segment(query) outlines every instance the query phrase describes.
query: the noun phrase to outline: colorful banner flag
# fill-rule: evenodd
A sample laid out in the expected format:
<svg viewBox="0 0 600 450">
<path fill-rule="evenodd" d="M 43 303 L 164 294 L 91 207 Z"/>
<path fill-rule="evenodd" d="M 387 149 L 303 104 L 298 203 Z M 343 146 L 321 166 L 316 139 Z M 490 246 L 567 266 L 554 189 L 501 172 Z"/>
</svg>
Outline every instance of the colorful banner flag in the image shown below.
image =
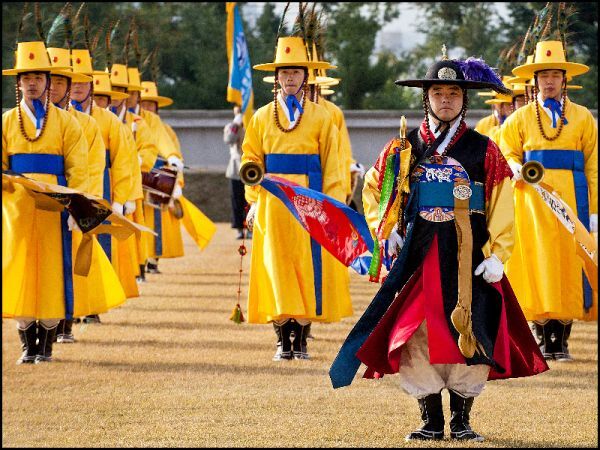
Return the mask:
<svg viewBox="0 0 600 450">
<path fill-rule="evenodd" d="M 279 198 L 310 235 L 316 241 L 347 267 L 351 267 L 362 275 L 367 273 L 370 262 L 371 256 L 362 254 L 373 251 L 373 240 L 364 217 L 360 214 L 345 204 L 331 197 L 310 188 L 306 188 L 282 178 L 271 175 L 266 175 L 261 184 L 267 191 Z"/>
<path fill-rule="evenodd" d="M 226 2 L 227 19 L 226 34 L 227 54 L 229 65 L 229 77 L 227 89 L 227 101 L 239 105 L 242 113 L 244 126 L 247 127 L 248 123 L 254 112 L 253 103 L 252 76 L 252 72 L 247 43 L 244 35 L 242 22 L 238 7 L 236 2 Z"/>
</svg>

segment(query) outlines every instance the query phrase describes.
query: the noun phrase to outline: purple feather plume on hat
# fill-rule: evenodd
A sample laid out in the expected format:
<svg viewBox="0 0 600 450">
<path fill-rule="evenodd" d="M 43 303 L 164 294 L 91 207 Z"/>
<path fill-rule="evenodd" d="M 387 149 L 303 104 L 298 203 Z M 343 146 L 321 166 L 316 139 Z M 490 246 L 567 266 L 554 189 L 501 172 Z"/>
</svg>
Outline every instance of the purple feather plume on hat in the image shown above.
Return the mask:
<svg viewBox="0 0 600 450">
<path fill-rule="evenodd" d="M 475 81 L 488 82 L 502 86 L 503 84 L 497 73 L 485 63 L 486 62 L 482 59 L 470 57 L 465 60 L 456 60 L 462 71 L 466 80 Z"/>
<path fill-rule="evenodd" d="M 512 94 L 512 91 L 506 88 L 499 76 L 492 68 L 487 65 L 483 59 L 470 57 L 465 60 L 456 60 L 466 80 L 472 81 L 483 82 L 494 84 L 498 88 L 496 90 L 508 95 Z"/>
</svg>

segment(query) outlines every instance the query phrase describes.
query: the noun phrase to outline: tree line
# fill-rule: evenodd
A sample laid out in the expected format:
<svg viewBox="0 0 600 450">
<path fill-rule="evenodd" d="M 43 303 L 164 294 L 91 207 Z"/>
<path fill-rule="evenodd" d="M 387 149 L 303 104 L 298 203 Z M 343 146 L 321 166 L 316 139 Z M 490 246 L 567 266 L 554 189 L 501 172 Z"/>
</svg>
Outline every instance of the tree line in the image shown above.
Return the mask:
<svg viewBox="0 0 600 450">
<path fill-rule="evenodd" d="M 422 76 L 433 59 L 441 57 L 441 45 L 446 44 L 451 57 L 480 56 L 492 66 L 496 66 L 501 51 L 526 33 L 536 11 L 544 7 L 545 2 L 512 2 L 503 4 L 508 13 L 501 17 L 494 3 L 419 2 L 410 4 L 419 11 L 419 31 L 426 33 L 425 41 L 410 50 L 394 54 L 388 50 L 376 52 L 375 45 L 378 32 L 393 19 L 402 20 L 405 3 L 387 2 L 356 3 L 352 2 L 325 2 L 317 4 L 317 11 L 322 8 L 326 26 L 326 58 L 338 65 L 337 69 L 328 71 L 328 75 L 342 79 L 331 99 L 345 109 L 420 109 L 420 92 L 414 89 L 401 89 L 394 85 L 395 79 Z M 173 109 L 225 109 L 231 106 L 226 100 L 228 69 L 225 34 L 226 15 L 225 3 L 201 2 L 86 2 L 92 31 L 114 19 L 128 22 L 133 14 L 139 27 L 140 47 L 144 55 L 159 45 L 159 93 L 174 99 Z M 592 109 L 597 108 L 597 4 L 593 2 L 575 2 L 576 12 L 569 26 L 570 60 L 590 65 L 590 72 L 573 81 L 585 88 L 568 94 L 574 101 Z M 273 3 L 265 3 L 262 12 L 252 25 L 245 20 L 244 28 L 252 65 L 272 61 L 275 48 L 275 39 L 280 20 Z M 2 2 L 2 69 L 13 67 L 16 34 L 23 8 L 23 2 Z M 273 100 L 272 86 L 262 81 L 267 72 L 253 71 L 254 106 L 259 107 Z M 14 107 L 14 77 L 2 77 L 2 107 Z M 58 2 L 40 3 L 44 23 L 49 25 L 65 3 Z M 286 20 L 289 32 L 298 9 L 292 2 Z M 472 94 L 470 101 L 471 108 L 488 108 L 480 97 Z M 72 8 L 77 9 L 81 3 L 75 1 Z M 242 17 L 245 4 L 240 2 Z"/>
</svg>

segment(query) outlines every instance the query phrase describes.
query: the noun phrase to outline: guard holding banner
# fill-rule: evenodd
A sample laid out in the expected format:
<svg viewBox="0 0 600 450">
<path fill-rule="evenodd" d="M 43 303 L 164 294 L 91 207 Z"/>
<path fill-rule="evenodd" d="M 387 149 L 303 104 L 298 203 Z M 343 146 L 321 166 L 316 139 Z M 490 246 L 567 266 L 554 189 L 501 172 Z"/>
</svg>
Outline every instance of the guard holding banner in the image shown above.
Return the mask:
<svg viewBox="0 0 600 450">
<path fill-rule="evenodd" d="M 518 110 L 507 119 L 502 128 L 500 146 L 515 175 L 515 247 L 505 269 L 527 319 L 535 322 L 542 352 L 546 358 L 561 361 L 573 360 L 567 345 L 573 320 L 597 320 L 597 292 L 593 291 L 583 270 L 582 260 L 578 256 L 578 237 L 564 227 L 554 213 L 533 188 L 522 181 L 521 166 L 528 161 L 538 161 L 543 167 L 543 181 L 559 193 L 562 200 L 573 210 L 584 227 L 591 232 L 597 232 L 597 169 L 598 131 L 596 121 L 588 109 L 574 103 L 568 98 L 566 84 L 569 78 L 589 71 L 588 66 L 567 61 L 564 43 L 560 39 L 537 42 L 533 61 L 512 69 L 515 76 L 535 79 L 535 90 L 532 102 Z"/>
<path fill-rule="evenodd" d="M 248 225 L 253 228 L 253 235 L 248 304 L 248 323 L 273 323 L 278 340 L 277 350 L 273 359 L 309 359 L 305 340 L 310 321 L 335 322 L 353 314 L 350 298 L 348 270 L 311 238 L 279 199 L 257 186 L 246 186 L 246 198 L 251 206 L 247 218 Z M 264 173 L 273 174 L 314 190 L 322 192 L 340 201 L 345 201 L 345 179 L 340 169 L 338 147 L 338 132 L 325 108 L 308 100 L 307 90 L 308 70 L 330 66 L 325 62 L 312 62 L 308 60 L 302 37 L 278 37 L 274 62 L 253 66 L 258 70 L 275 71 L 275 77 L 281 88 L 272 102 L 256 111 L 247 127 L 243 147 L 240 176 L 245 183 L 245 164 L 253 163 Z M 312 208 L 309 203 L 296 206 L 309 216 Z M 295 335 L 292 347 L 291 337 L 292 331 Z"/>
</svg>

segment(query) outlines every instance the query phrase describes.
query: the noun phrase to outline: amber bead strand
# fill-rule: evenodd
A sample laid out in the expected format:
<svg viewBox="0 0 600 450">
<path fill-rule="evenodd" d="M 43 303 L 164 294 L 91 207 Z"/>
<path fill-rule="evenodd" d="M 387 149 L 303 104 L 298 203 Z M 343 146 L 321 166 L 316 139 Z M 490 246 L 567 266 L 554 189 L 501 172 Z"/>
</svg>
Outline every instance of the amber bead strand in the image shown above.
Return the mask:
<svg viewBox="0 0 600 450">
<path fill-rule="evenodd" d="M 19 125 L 21 134 L 27 141 L 32 143 L 37 141 L 43 136 L 47 123 L 49 109 L 50 97 L 50 91 L 47 87 L 46 91 L 45 114 L 40 133 L 37 137 L 31 138 L 26 133 L 23 121 L 20 102 L 21 102 L 20 91 L 17 83 L 15 84 L 16 92 L 16 101 L 18 117 Z"/>
<path fill-rule="evenodd" d="M 292 131 L 298 127 L 304 114 L 300 114 L 296 122 L 292 128 L 288 129 L 283 128 L 279 120 L 278 107 L 277 91 L 276 86 L 277 82 L 275 80 L 274 99 L 274 119 L 276 124 L 280 131 L 285 132 L 283 133 L 288 133 Z M 303 97 L 301 106 L 302 106 L 303 111 L 305 106 L 307 96 L 308 96 L 306 80 L 305 79 L 303 86 Z"/>
<path fill-rule="evenodd" d="M 551 137 L 547 136 L 543 128 L 543 125 L 541 121 L 539 108 L 539 104 L 537 95 L 534 96 L 536 118 L 539 130 L 544 138 L 549 141 L 553 141 L 557 139 L 560 135 L 562 131 L 564 125 L 566 105 L 566 100 L 567 92 L 566 85 L 563 85 L 562 100 L 563 106 L 561 112 L 560 122 L 557 131 L 555 135 Z"/>
</svg>

